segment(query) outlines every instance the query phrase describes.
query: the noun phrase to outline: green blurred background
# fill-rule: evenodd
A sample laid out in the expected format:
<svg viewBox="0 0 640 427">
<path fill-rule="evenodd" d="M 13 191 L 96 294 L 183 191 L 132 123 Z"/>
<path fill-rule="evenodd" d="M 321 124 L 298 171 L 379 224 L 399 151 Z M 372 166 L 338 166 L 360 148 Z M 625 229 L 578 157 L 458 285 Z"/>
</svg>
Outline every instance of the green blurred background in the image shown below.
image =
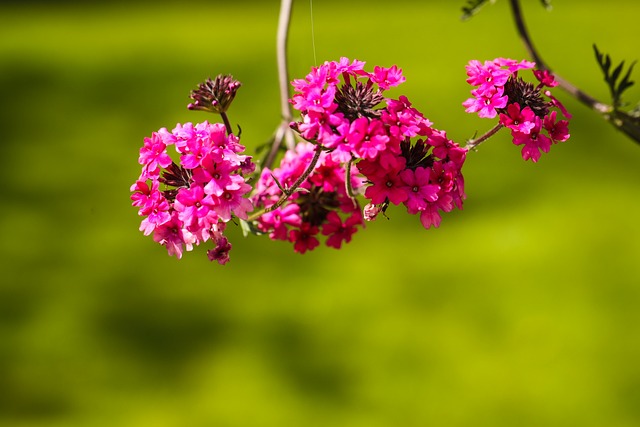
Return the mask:
<svg viewBox="0 0 640 427">
<path fill-rule="evenodd" d="M 243 142 L 251 151 L 270 137 L 280 120 L 274 46 L 278 1 L 185 1 L 170 5 L 155 2 L 5 3 L 0 7 L 0 59 L 2 179 L 0 321 L 0 426 L 252 426 L 602 426 L 640 426 L 640 229 L 639 220 L 640 148 L 563 92 L 555 92 L 574 114 L 569 142 L 557 145 L 536 164 L 524 162 L 506 134 L 500 134 L 469 155 L 464 169 L 468 197 L 464 210 L 445 215 L 440 229 L 422 230 L 418 220 L 392 207 L 389 219 L 371 223 L 340 251 L 323 247 L 300 257 L 288 244 L 243 236 L 231 226 L 232 261 L 224 267 L 208 262 L 204 246 L 178 261 L 138 230 L 139 218 L 129 199 L 129 187 L 139 174 L 138 151 L 144 138 L 157 129 L 215 117 L 186 110 L 189 91 L 207 77 L 230 72 L 243 83 L 229 116 L 243 128 Z M 469 59 L 524 58 L 526 53 L 516 37 L 507 2 L 501 0 L 466 23 L 460 21 L 462 1 L 315 1 L 313 5 L 314 55 L 309 1 L 298 1 L 294 7 L 290 49 L 291 77 L 303 77 L 314 63 L 346 56 L 366 60 L 369 66 L 399 64 L 408 79 L 394 94 L 405 93 L 436 125 L 459 143 L 494 124 L 464 113 L 461 103 L 469 95 L 464 66 Z M 549 13 L 534 0 L 522 2 L 534 40 L 547 61 L 564 77 L 605 101 L 609 96 L 592 53 L 592 42 L 616 61 L 640 59 L 637 27 L 638 1 L 557 0 Z M 627 95 L 629 101 L 640 99 L 637 85 Z"/>
</svg>

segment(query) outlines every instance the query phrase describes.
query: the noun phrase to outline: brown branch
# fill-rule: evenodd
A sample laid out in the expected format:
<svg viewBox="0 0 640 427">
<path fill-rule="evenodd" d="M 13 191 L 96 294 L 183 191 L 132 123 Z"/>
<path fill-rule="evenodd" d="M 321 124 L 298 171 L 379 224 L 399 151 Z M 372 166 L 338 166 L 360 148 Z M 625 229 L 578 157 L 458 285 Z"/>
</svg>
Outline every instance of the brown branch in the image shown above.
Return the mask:
<svg viewBox="0 0 640 427">
<path fill-rule="evenodd" d="M 287 59 L 287 52 L 288 36 L 292 7 L 292 0 L 282 0 L 281 2 L 277 33 L 276 46 L 281 112 L 281 122 L 276 131 L 272 145 L 264 163 L 263 167 L 271 168 L 279 149 L 283 142 L 286 144 L 287 149 L 293 149 L 295 145 L 294 135 L 289 125 L 293 117 L 289 100 L 289 79 Z"/>
</svg>

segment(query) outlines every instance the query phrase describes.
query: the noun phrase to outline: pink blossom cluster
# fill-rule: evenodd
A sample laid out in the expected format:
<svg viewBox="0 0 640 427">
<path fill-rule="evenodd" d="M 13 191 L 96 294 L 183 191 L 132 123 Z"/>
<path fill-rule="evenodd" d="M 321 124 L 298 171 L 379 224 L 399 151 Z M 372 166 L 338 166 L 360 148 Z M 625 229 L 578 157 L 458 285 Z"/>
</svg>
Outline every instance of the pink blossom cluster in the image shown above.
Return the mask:
<svg viewBox="0 0 640 427">
<path fill-rule="evenodd" d="M 190 123 L 179 124 L 170 132 L 163 128 L 146 138 L 140 151 L 139 162 L 142 166 L 142 171 L 136 182 L 131 186 L 133 206 L 139 207 L 139 215 L 144 217 L 139 228 L 146 235 L 152 234 L 155 241 L 166 247 L 169 254 L 181 258 L 184 249 L 190 251 L 194 246 L 211 239 L 215 244 L 215 248 L 208 251 L 208 258 L 223 264 L 229 260 L 230 243 L 223 233 L 227 222 L 234 216 L 244 219 L 254 206 L 246 196 L 251 189 L 244 176 L 256 170 L 251 157 L 241 154 L 245 149 L 235 135 L 227 133 L 224 125 L 205 122 L 194 125 Z M 173 144 L 179 156 L 179 163 L 174 162 L 166 150 Z"/>
<path fill-rule="evenodd" d="M 258 218 L 257 225 L 259 231 L 268 234 L 271 239 L 293 242 L 294 251 L 301 254 L 320 245 L 320 238 L 326 237 L 324 241 L 327 246 L 339 249 L 343 242 L 347 243 L 351 241 L 352 236 L 363 223 L 362 216 L 356 202 L 348 195 L 345 180 L 347 173 L 344 166 L 325 153 L 321 153 L 316 166 L 308 177 L 287 200 L 286 204 L 271 210 L 281 197 L 283 188 L 291 188 L 302 175 L 310 164 L 318 147 L 308 142 L 297 143 L 295 150 L 287 151 L 279 167 L 272 170 L 264 168 L 261 173 L 253 200 L 256 207 L 269 210 Z M 356 191 L 363 183 L 357 178 L 354 171 L 350 171 L 350 187 Z"/>
<path fill-rule="evenodd" d="M 523 145 L 521 153 L 524 160 L 538 161 L 542 152 L 549 152 L 552 143 L 566 141 L 569 137 L 567 120 L 557 120 L 555 108 L 559 109 L 567 119 L 571 117 L 562 104 L 544 87 L 554 87 L 558 84 L 551 73 L 546 70 L 532 70 L 538 82 L 537 86 L 527 82 L 518 76 L 518 70 L 534 69 L 536 63 L 502 58 L 483 62 L 471 60 L 466 67 L 467 82 L 476 88 L 471 91 L 472 97 L 463 102 L 466 112 L 476 113 L 483 118 L 494 118 L 499 114 L 499 123 L 510 129 L 514 145 Z"/>
<path fill-rule="evenodd" d="M 364 62 L 341 57 L 340 61 L 328 62 L 314 68 L 305 78 L 292 82 L 296 92 L 291 100 L 293 107 L 301 112 L 301 121 L 292 124 L 302 137 L 321 145 L 330 151 L 329 157 L 338 164 L 357 160 L 357 168 L 365 177 L 364 197 L 370 201 L 364 212 L 365 219 L 370 220 L 386 210 L 389 204 L 404 204 L 409 214 L 419 214 L 423 227 L 440 226 L 440 212 L 450 212 L 454 206 L 461 209 L 464 197 L 464 180 L 461 172 L 466 156 L 466 150 L 447 138 L 445 132 L 434 129 L 431 122 L 415 109 L 405 96 L 394 99 L 384 97 L 383 92 L 406 81 L 401 69 L 394 66 L 387 68 L 376 66 L 372 72 L 364 71 Z"/>
</svg>

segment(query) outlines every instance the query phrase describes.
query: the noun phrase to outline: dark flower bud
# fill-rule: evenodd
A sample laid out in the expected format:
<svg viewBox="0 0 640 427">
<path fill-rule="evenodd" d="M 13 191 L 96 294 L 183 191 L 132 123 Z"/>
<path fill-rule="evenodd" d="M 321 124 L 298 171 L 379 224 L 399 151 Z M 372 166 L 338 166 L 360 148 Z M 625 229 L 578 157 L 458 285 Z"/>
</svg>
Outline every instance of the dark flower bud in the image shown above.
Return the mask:
<svg viewBox="0 0 640 427">
<path fill-rule="evenodd" d="M 241 84 L 230 75 L 218 75 L 213 81 L 210 77 L 203 83 L 199 84 L 198 88 L 191 92 L 190 97 L 194 101 L 187 106 L 191 110 L 196 110 L 207 111 L 220 114 L 225 113 L 233 100 Z"/>
</svg>

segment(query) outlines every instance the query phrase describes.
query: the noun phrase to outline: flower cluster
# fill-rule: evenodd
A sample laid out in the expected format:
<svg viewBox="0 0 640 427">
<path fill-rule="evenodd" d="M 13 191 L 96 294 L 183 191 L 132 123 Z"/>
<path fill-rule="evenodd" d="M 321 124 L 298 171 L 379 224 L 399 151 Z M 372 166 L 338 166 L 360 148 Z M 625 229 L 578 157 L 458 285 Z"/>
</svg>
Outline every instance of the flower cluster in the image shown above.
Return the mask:
<svg viewBox="0 0 640 427">
<path fill-rule="evenodd" d="M 343 242 L 348 243 L 363 221 L 358 204 L 348 194 L 348 187 L 356 191 L 362 184 L 353 171 L 346 172 L 345 167 L 319 148 L 308 142 L 297 143 L 295 150 L 288 151 L 282 160 L 279 167 L 272 170 L 264 167 L 256 187 L 256 193 L 253 198 L 255 206 L 264 208 L 268 211 L 258 218 L 258 230 L 269 235 L 270 239 L 289 241 L 293 243 L 295 252 L 304 253 L 308 250 L 312 250 L 320 244 L 319 237 L 326 236 L 325 245 L 339 249 Z M 281 197 L 283 189 L 291 188 L 302 178 L 300 185 L 281 207 L 276 205 Z M 316 164 L 311 173 L 305 178 L 305 173 L 312 162 Z M 347 186 L 344 179 L 348 175 L 350 181 Z"/>
<path fill-rule="evenodd" d="M 242 154 L 244 148 L 234 134 L 227 134 L 225 126 L 221 124 L 212 124 L 205 122 L 194 125 L 190 123 L 179 124 L 170 132 L 163 128 L 144 139 L 144 144 L 140 150 L 139 163 L 143 166 L 139 179 L 131 186 L 133 206 L 139 207 L 139 215 L 144 217 L 139 229 L 146 235 L 153 234 L 153 239 L 167 248 L 169 254 L 181 258 L 183 249 L 192 250 L 193 246 L 211 239 L 215 244 L 215 248 L 208 251 L 208 258 L 223 264 L 228 261 L 231 245 L 223 233 L 227 222 L 234 216 L 245 219 L 253 207 L 251 201 L 245 196 L 251 189 L 244 176 L 253 172 L 255 167 L 250 157 Z M 179 163 L 174 162 L 166 150 L 172 144 L 179 155 Z"/>
<path fill-rule="evenodd" d="M 341 57 L 340 61 L 326 62 L 321 66 L 312 69 L 305 79 L 296 80 L 292 83 L 296 91 L 291 101 L 294 108 L 301 112 L 301 121 L 292 124 L 302 137 L 318 144 L 330 151 L 329 156 L 336 163 L 357 162 L 357 169 L 365 178 L 364 196 L 369 202 L 364 211 L 365 219 L 370 220 L 386 210 L 389 204 L 404 204 L 410 214 L 419 214 L 424 227 L 439 226 L 441 218 L 439 212 L 448 212 L 454 207 L 462 208 L 464 182 L 461 171 L 467 151 L 447 138 L 445 133 L 431 127 L 432 123 L 413 107 L 405 95 L 396 99 L 384 98 L 383 92 L 406 81 L 402 71 L 395 66 L 388 68 L 376 66 L 372 72 L 364 71 L 364 62 Z"/>
<path fill-rule="evenodd" d="M 567 120 L 557 120 L 555 108 L 559 109 L 567 119 L 571 117 L 561 103 L 545 87 L 557 86 L 555 79 L 547 70 L 532 70 L 538 82 L 537 86 L 524 80 L 518 76 L 518 70 L 533 69 L 536 63 L 523 60 L 519 62 L 511 59 L 498 58 L 494 60 L 482 63 L 476 60 L 470 61 L 466 68 L 468 78 L 467 82 L 476 88 L 471 91 L 473 96 L 462 103 L 468 113 L 478 113 L 479 117 L 494 118 L 499 114 L 499 124 L 510 129 L 514 145 L 524 145 L 521 152 L 524 160 L 538 161 L 542 152 L 549 152 L 552 143 L 566 141 L 569 137 Z"/>
<path fill-rule="evenodd" d="M 502 127 L 509 128 L 515 145 L 523 145 L 521 157 L 537 162 L 542 152 L 548 152 L 552 143 L 569 139 L 567 120 L 557 120 L 557 110 L 570 119 L 565 107 L 546 89 L 558 85 L 549 71 L 533 70 L 538 84 L 527 83 L 518 74 L 520 70 L 534 69 L 535 63 L 501 58 L 486 62 L 472 61 L 467 65 L 467 82 L 475 87 L 470 98 L 463 103 L 467 111 L 485 118 L 499 117 L 499 124 L 486 134 L 463 148 L 448 138 L 445 132 L 437 129 L 405 96 L 387 97 L 384 92 L 404 82 L 405 78 L 398 67 L 374 67 L 373 71 L 366 71 L 364 62 L 343 58 L 313 68 L 306 78 L 292 81 L 295 92 L 290 102 L 300 113 L 300 120 L 289 124 L 304 140 L 285 153 L 278 167 L 264 166 L 252 192 L 247 177 L 255 172 L 256 167 L 232 131 L 226 112 L 241 84 L 229 75 L 220 75 L 201 84 L 191 94 L 189 109 L 218 113 L 225 124 L 178 124 L 170 133 L 165 127 L 146 138 L 140 152 L 141 175 L 131 187 L 133 204 L 143 218 L 139 229 L 167 248 L 169 254 L 181 258 L 183 252 L 211 239 L 216 246 L 207 252 L 209 259 L 224 264 L 229 260 L 230 243 L 224 235 L 226 225 L 234 216 L 244 221 L 249 229 L 292 244 L 295 252 L 304 253 L 318 247 L 322 239 L 327 246 L 338 249 L 369 221 L 386 212 L 390 205 L 402 205 L 410 215 L 418 215 L 424 228 L 439 227 L 442 213 L 462 208 L 465 197 L 462 170 L 468 149 L 487 139 Z M 166 150 L 173 144 L 180 162 L 173 161 Z M 368 202 L 362 210 L 357 202 L 358 194 Z"/>
</svg>

